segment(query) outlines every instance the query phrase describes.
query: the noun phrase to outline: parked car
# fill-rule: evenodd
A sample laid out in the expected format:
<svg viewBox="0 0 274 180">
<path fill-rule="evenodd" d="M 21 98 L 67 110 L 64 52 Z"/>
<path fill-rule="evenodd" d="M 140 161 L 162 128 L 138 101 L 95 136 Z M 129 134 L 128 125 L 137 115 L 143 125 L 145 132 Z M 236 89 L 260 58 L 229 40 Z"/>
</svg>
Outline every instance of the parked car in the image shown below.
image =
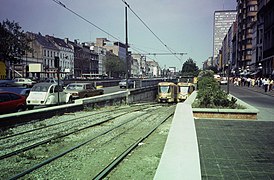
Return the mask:
<svg viewBox="0 0 274 180">
<path fill-rule="evenodd" d="M 126 88 L 126 81 L 127 83 L 126 79 L 123 79 L 123 80 L 119 82 L 119 87 L 122 88 Z M 128 79 L 128 88 L 134 88 L 134 81 L 130 79 Z"/>
<path fill-rule="evenodd" d="M 43 82 L 49 83 L 53 83 L 58 84 L 58 79 L 54 78 L 48 78 Z M 59 79 L 59 85 L 64 86 L 64 82 L 63 81 Z"/>
<path fill-rule="evenodd" d="M 32 87 L 35 83 L 36 85 L 36 82 L 28 78 L 15 78 L 14 81 L 15 86 Z"/>
<path fill-rule="evenodd" d="M 84 98 L 93 96 L 100 95 L 104 94 L 104 90 L 102 89 L 96 89 L 92 83 L 71 83 L 67 85 L 64 91 L 70 94 L 72 99 Z"/>
<path fill-rule="evenodd" d="M 15 83 L 14 82 L 16 81 L 12 80 L 0 80 L 0 87 L 10 87 L 15 86 Z"/>
<path fill-rule="evenodd" d="M 23 96 L 27 97 L 29 95 L 31 88 L 19 87 L 0 87 L 0 92 L 11 92 L 22 95 Z"/>
<path fill-rule="evenodd" d="M 57 105 L 58 103 L 58 92 L 59 94 L 59 103 L 61 104 L 68 103 L 70 100 L 70 94 L 63 91 L 63 87 L 54 83 L 36 83 L 31 89 L 28 97 L 27 98 L 27 103 L 28 109 L 33 109 L 35 105 L 36 106 L 44 106 Z"/>
<path fill-rule="evenodd" d="M 18 112 L 26 110 L 26 97 L 23 96 L 12 92 L 0 92 L 0 114 L 12 113 L 13 112 Z"/>
</svg>

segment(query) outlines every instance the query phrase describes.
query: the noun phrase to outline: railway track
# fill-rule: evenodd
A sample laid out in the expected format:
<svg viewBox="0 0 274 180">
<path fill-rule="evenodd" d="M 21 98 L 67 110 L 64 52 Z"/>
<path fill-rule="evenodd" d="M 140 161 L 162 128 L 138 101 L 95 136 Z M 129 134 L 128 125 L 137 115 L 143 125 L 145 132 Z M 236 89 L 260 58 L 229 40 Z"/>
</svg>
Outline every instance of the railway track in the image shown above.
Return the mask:
<svg viewBox="0 0 274 180">
<path fill-rule="evenodd" d="M 146 133 L 139 130 L 138 137 L 135 143 L 130 143 L 132 147 L 138 147 L 139 141 L 143 139 L 153 132 L 152 130 L 164 121 L 156 120 L 165 117 L 164 119 L 168 119 L 174 111 L 174 106 L 168 107 L 157 104 L 142 104 L 128 107 L 124 107 L 110 110 L 84 114 L 80 116 L 49 124 L 45 123 L 43 127 L 32 128 L 21 131 L 17 131 L 13 134 L 7 134 L 0 137 L 0 152 L 1 172 L 6 172 L 1 175 L 1 179 L 16 179 L 25 176 L 31 178 L 41 178 L 42 173 L 44 178 L 50 170 L 43 169 L 58 167 L 63 160 L 67 161 L 71 161 L 71 156 L 78 156 L 82 158 L 80 154 L 87 153 L 96 154 L 101 151 L 100 148 L 104 148 L 110 144 L 114 143 L 109 150 L 105 149 L 103 152 L 108 152 L 116 157 L 121 156 L 114 153 L 110 153 L 112 148 L 122 144 L 116 144 L 119 138 L 135 139 L 136 133 L 131 134 L 131 131 L 136 132 L 137 127 L 145 129 Z M 98 157 L 93 155 L 89 160 L 98 162 Z M 87 177 L 91 177 L 101 171 L 97 170 Z M 64 177 L 67 173 L 61 173 Z M 58 175 L 52 175 L 55 179 Z M 68 172 L 73 172 L 77 172 L 69 170 Z M 143 138 L 139 137 L 141 134 Z M 92 152 L 89 151 L 91 147 Z M 67 177 L 74 177 L 70 175 Z M 100 157 L 104 157 L 102 154 Z M 100 163 L 100 167 L 103 165 Z M 127 135 L 132 134 L 132 136 Z M 53 164 L 58 164 L 57 166 Z"/>
<path fill-rule="evenodd" d="M 117 109 L 104 111 L 100 111 L 95 113 L 87 113 L 87 115 L 82 115 L 64 120 L 58 121 L 54 123 L 50 122 L 50 124 L 45 123 L 41 126 L 25 130 L 11 134 L 0 137 L 0 160 L 4 158 L 9 156 L 6 151 L 13 151 L 9 154 L 18 154 L 15 152 L 23 152 L 23 149 L 27 150 L 32 148 L 69 135 L 88 128 L 99 125 L 106 122 L 116 118 L 130 112 L 139 111 L 145 108 L 150 108 L 152 105 L 145 105 L 141 107 L 137 105 L 130 107 L 124 107 Z M 19 146 L 25 148 L 18 149 Z M 127 112 L 124 112 L 126 108 Z M 29 148 L 26 146 L 30 146 Z"/>
</svg>

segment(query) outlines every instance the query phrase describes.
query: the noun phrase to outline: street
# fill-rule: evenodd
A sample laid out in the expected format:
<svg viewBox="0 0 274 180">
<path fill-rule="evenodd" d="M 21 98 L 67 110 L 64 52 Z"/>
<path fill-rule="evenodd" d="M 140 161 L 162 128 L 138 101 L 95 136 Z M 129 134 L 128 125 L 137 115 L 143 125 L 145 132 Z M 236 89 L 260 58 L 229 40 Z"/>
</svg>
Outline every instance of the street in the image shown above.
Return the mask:
<svg viewBox="0 0 274 180">
<path fill-rule="evenodd" d="M 274 96 L 270 96 L 274 94 L 273 90 L 272 92 L 263 93 L 265 92 L 260 88 L 258 87 L 236 86 L 232 86 L 234 85 L 230 84 L 229 89 L 231 94 L 251 105 L 258 109 L 260 111 L 258 115 L 258 120 L 267 121 L 273 121 L 274 119 L 274 110 L 273 112 L 274 104 Z M 221 87 L 224 88 L 222 89 L 226 90 L 226 85 Z"/>
</svg>

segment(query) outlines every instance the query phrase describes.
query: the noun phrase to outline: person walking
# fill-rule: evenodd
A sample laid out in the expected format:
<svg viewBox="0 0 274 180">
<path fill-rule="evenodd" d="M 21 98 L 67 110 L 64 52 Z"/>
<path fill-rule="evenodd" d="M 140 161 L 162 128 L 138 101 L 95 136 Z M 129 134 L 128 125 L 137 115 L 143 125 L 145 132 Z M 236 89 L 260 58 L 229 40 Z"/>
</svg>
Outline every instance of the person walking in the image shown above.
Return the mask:
<svg viewBox="0 0 274 180">
<path fill-rule="evenodd" d="M 264 89 L 266 93 L 268 90 L 269 81 L 266 77 L 263 81 Z"/>
<path fill-rule="evenodd" d="M 251 78 L 251 84 L 253 88 L 255 85 L 255 78 Z"/>
<path fill-rule="evenodd" d="M 249 76 L 246 80 L 248 88 L 249 87 L 250 87 L 251 82 L 251 78 Z"/>
<path fill-rule="evenodd" d="M 273 83 L 273 79 L 270 79 L 269 86 L 269 91 L 272 91 Z"/>
</svg>

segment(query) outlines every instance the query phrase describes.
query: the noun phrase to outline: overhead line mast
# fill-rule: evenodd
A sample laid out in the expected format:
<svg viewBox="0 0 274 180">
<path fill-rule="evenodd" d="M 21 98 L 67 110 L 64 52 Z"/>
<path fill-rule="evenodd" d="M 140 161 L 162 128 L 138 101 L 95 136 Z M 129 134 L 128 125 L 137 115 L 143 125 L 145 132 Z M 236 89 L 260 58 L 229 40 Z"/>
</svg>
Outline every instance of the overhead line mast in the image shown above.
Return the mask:
<svg viewBox="0 0 274 180">
<path fill-rule="evenodd" d="M 153 56 L 160 55 L 185 55 L 188 53 L 135 53 L 137 54 L 148 55 L 155 55 Z M 135 54 L 134 54 L 134 55 L 135 55 Z"/>
</svg>

